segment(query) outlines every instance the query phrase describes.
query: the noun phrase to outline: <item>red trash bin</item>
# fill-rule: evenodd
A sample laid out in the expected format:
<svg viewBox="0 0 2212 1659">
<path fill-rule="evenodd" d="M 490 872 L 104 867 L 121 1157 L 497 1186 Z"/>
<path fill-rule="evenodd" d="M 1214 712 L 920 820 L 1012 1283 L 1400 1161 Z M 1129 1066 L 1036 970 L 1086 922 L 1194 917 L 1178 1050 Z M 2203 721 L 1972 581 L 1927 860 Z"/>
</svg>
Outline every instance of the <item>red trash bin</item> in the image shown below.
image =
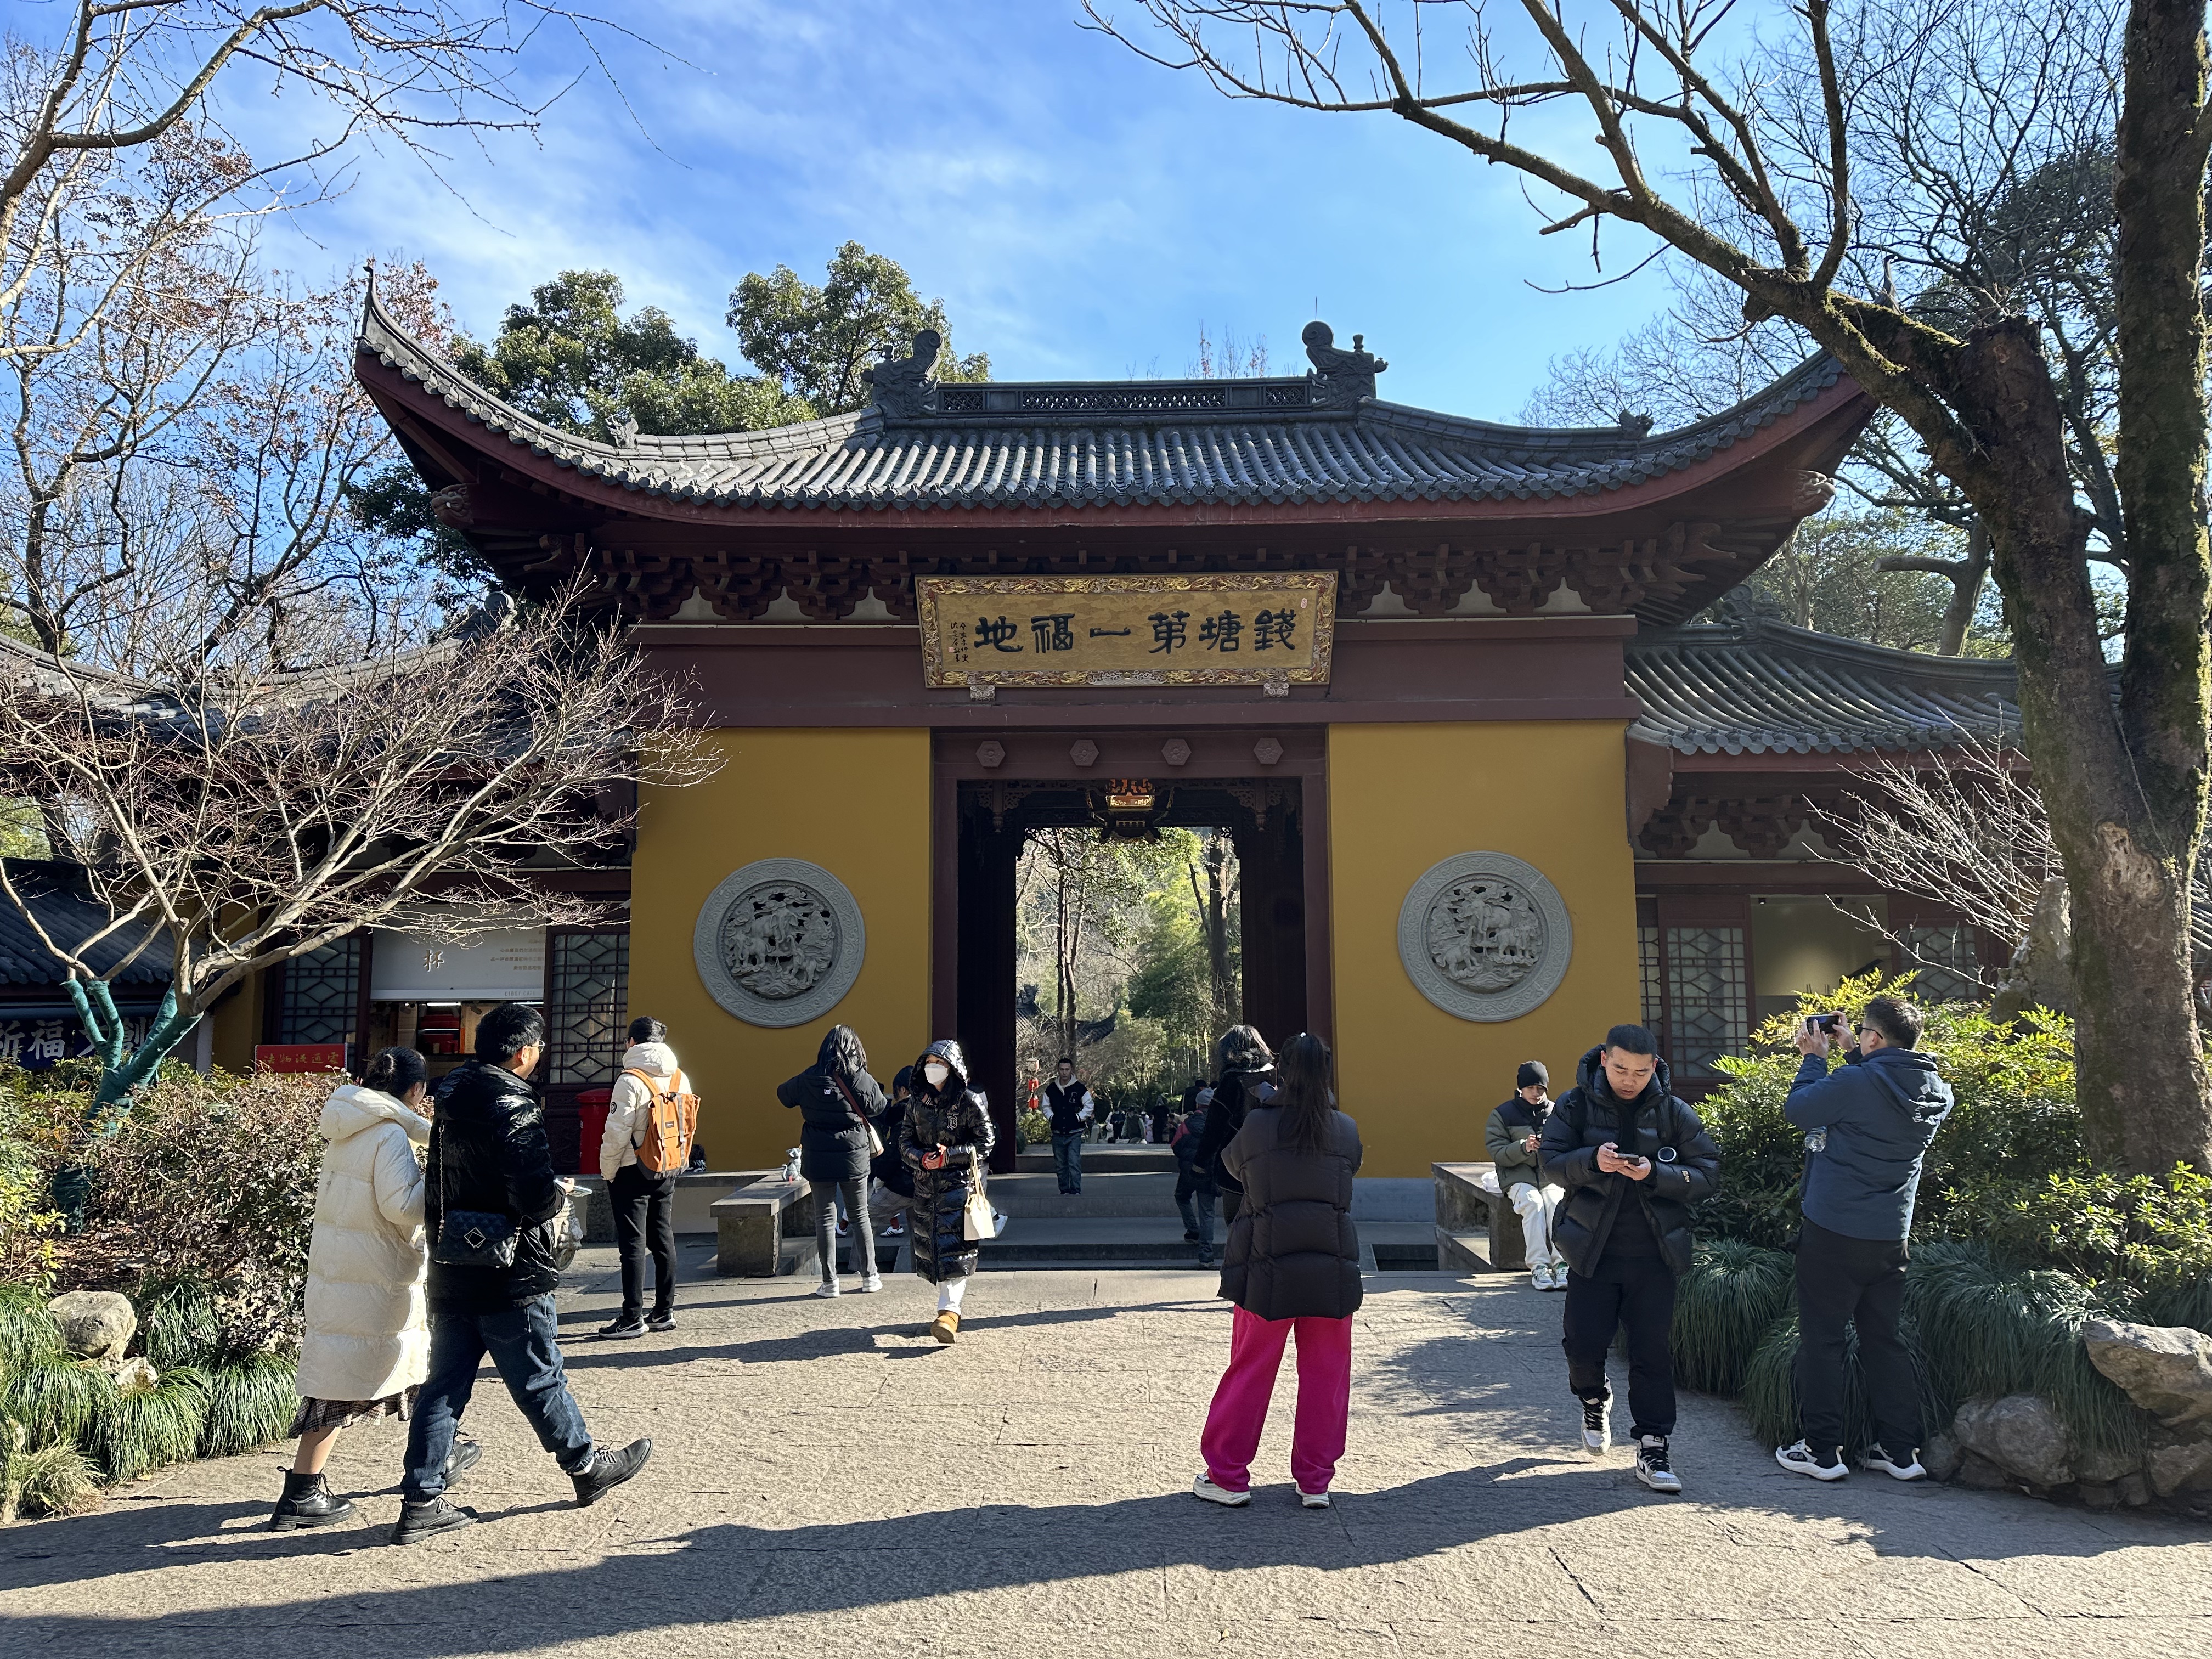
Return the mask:
<svg viewBox="0 0 2212 1659">
<path fill-rule="evenodd" d="M 611 1086 L 582 1090 L 576 1097 L 580 1114 L 577 1174 L 596 1174 L 599 1168 L 599 1152 L 611 1104 Z"/>
</svg>

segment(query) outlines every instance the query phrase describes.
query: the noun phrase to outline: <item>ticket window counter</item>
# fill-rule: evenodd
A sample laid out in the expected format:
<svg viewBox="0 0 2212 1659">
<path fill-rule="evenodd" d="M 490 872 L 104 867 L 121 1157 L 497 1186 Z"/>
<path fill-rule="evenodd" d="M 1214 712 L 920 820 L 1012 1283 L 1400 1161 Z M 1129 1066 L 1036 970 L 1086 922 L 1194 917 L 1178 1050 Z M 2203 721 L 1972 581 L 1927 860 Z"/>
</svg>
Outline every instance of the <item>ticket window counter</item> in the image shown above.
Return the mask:
<svg viewBox="0 0 2212 1659">
<path fill-rule="evenodd" d="M 472 1055 L 477 1023 L 498 1001 L 475 1000 L 451 1002 L 373 1001 L 370 1012 L 371 1051 L 388 1046 L 412 1047 L 425 1055 L 433 1083 Z M 537 1002 L 536 997 L 497 1000 Z"/>
<path fill-rule="evenodd" d="M 379 931 L 372 956 L 369 1026 L 375 1046 L 411 1046 L 425 1054 L 434 1082 L 473 1054 L 477 1024 L 485 1013 L 508 1000 L 541 1006 L 545 992 L 545 929 L 532 928 L 494 931 L 457 940 L 441 938 L 432 932 Z"/>
</svg>

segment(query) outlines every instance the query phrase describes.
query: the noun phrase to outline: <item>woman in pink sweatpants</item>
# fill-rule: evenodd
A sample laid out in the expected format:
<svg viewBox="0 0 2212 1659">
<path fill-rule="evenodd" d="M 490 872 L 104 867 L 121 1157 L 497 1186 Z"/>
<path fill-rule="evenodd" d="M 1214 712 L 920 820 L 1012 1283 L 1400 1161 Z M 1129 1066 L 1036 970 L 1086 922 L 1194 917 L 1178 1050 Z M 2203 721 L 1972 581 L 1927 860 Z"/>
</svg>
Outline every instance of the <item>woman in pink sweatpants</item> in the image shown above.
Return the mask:
<svg viewBox="0 0 2212 1659">
<path fill-rule="evenodd" d="M 1345 1447 L 1350 1384 L 1352 1316 L 1360 1304 L 1359 1249 L 1349 1209 L 1363 1151 L 1354 1120 L 1334 1109 L 1330 1050 L 1318 1036 L 1301 1033 L 1278 1056 L 1279 1083 L 1272 1099 L 1251 1110 L 1221 1161 L 1246 1194 L 1224 1249 L 1221 1294 L 1235 1303 L 1230 1362 L 1212 1400 L 1200 1448 L 1206 1467 L 1193 1484 L 1195 1497 L 1231 1507 L 1250 1503 L 1249 1463 L 1258 1447 L 1286 1340 L 1297 1343 L 1297 1391 L 1291 1462 L 1296 1488 L 1304 1507 L 1322 1510 Z"/>
</svg>

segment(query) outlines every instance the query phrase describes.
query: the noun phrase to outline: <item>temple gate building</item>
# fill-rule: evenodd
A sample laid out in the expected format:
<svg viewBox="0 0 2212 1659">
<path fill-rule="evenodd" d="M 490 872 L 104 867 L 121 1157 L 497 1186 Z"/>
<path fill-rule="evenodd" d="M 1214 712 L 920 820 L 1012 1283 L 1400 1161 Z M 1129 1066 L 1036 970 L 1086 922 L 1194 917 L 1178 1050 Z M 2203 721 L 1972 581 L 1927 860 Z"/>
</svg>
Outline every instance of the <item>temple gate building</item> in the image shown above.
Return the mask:
<svg viewBox="0 0 2212 1659">
<path fill-rule="evenodd" d="M 853 1024 L 885 1077 L 936 1035 L 960 1037 L 1002 1118 L 1014 1102 L 1014 864 L 1027 829 L 1054 823 L 1226 826 L 1241 860 L 1244 1014 L 1275 1043 L 1305 1028 L 1330 1038 L 1374 1176 L 1425 1175 L 1431 1160 L 1480 1156 L 1483 1115 L 1532 1056 L 1562 1079 L 1609 1024 L 1640 1018 L 1656 1030 L 1685 1093 L 1706 1087 L 1761 1013 L 1909 948 L 1936 966 L 1967 967 L 1978 947 L 1953 917 L 1886 893 L 1832 859 L 1818 825 L 1874 753 L 1921 754 L 2018 730 L 2010 665 L 1908 654 L 1795 629 L 1729 596 L 1820 506 L 1871 404 L 1831 360 L 1814 359 L 1735 409 L 1677 431 L 1514 428 L 1395 404 L 1376 395 L 1382 361 L 1309 325 L 1310 374 L 1249 380 L 951 385 L 929 377 L 936 341 L 873 371 L 870 408 L 787 429 L 700 437 L 575 438 L 510 408 L 402 331 L 370 301 L 357 369 L 451 526 L 519 591 L 581 580 L 628 620 L 653 667 L 684 678 L 725 766 L 702 787 L 647 794 L 629 866 L 548 876 L 604 896 L 628 925 L 536 934 L 441 955 L 433 942 L 376 935 L 289 965 L 223 1015 L 216 1057 L 241 1065 L 252 1042 L 415 1039 L 458 1054 L 487 999 L 540 995 L 555 1029 L 547 1075 L 557 1134 L 574 1145 L 575 1092 L 611 1079 L 628 1011 L 664 1018 L 707 1104 L 700 1133 L 722 1169 L 778 1163 L 793 1133 L 772 1086 L 810 1061 L 829 1024 Z"/>
</svg>

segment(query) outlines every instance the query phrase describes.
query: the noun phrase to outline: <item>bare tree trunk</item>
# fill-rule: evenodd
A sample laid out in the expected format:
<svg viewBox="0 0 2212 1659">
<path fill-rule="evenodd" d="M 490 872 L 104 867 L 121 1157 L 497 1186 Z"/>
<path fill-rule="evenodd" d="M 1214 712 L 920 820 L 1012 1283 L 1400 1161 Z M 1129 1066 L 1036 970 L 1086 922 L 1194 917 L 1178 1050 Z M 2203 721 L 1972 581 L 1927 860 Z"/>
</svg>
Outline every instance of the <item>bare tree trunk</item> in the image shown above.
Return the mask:
<svg viewBox="0 0 2212 1659">
<path fill-rule="evenodd" d="M 1970 525 L 1967 553 L 1960 559 L 1941 559 L 1918 556 L 1892 556 L 1877 560 L 1877 569 L 1886 572 L 1925 572 L 1942 575 L 1953 584 L 1953 593 L 1947 605 L 1937 649 L 1939 654 L 1960 655 L 1990 568 L 1990 539 L 1984 524 L 1978 518 Z"/>
<path fill-rule="evenodd" d="M 2191 640 L 2169 652 L 2132 640 L 2128 659 L 2148 691 L 2115 714 L 2084 553 L 2090 520 L 2078 506 L 2063 449 L 2060 415 L 2033 324 L 2013 319 L 1977 333 L 1958 359 L 1960 402 L 1982 413 L 1990 478 L 1974 491 L 2013 623 L 2027 740 L 2071 892 L 2077 1011 L 2077 1092 L 2091 1155 L 2139 1172 L 2163 1172 L 2178 1161 L 2212 1169 L 2212 1123 L 2188 966 L 2188 859 L 2201 808 L 2206 715 L 2201 581 Z M 2197 773 L 2153 764 L 2155 756 L 2194 750 Z"/>
</svg>

